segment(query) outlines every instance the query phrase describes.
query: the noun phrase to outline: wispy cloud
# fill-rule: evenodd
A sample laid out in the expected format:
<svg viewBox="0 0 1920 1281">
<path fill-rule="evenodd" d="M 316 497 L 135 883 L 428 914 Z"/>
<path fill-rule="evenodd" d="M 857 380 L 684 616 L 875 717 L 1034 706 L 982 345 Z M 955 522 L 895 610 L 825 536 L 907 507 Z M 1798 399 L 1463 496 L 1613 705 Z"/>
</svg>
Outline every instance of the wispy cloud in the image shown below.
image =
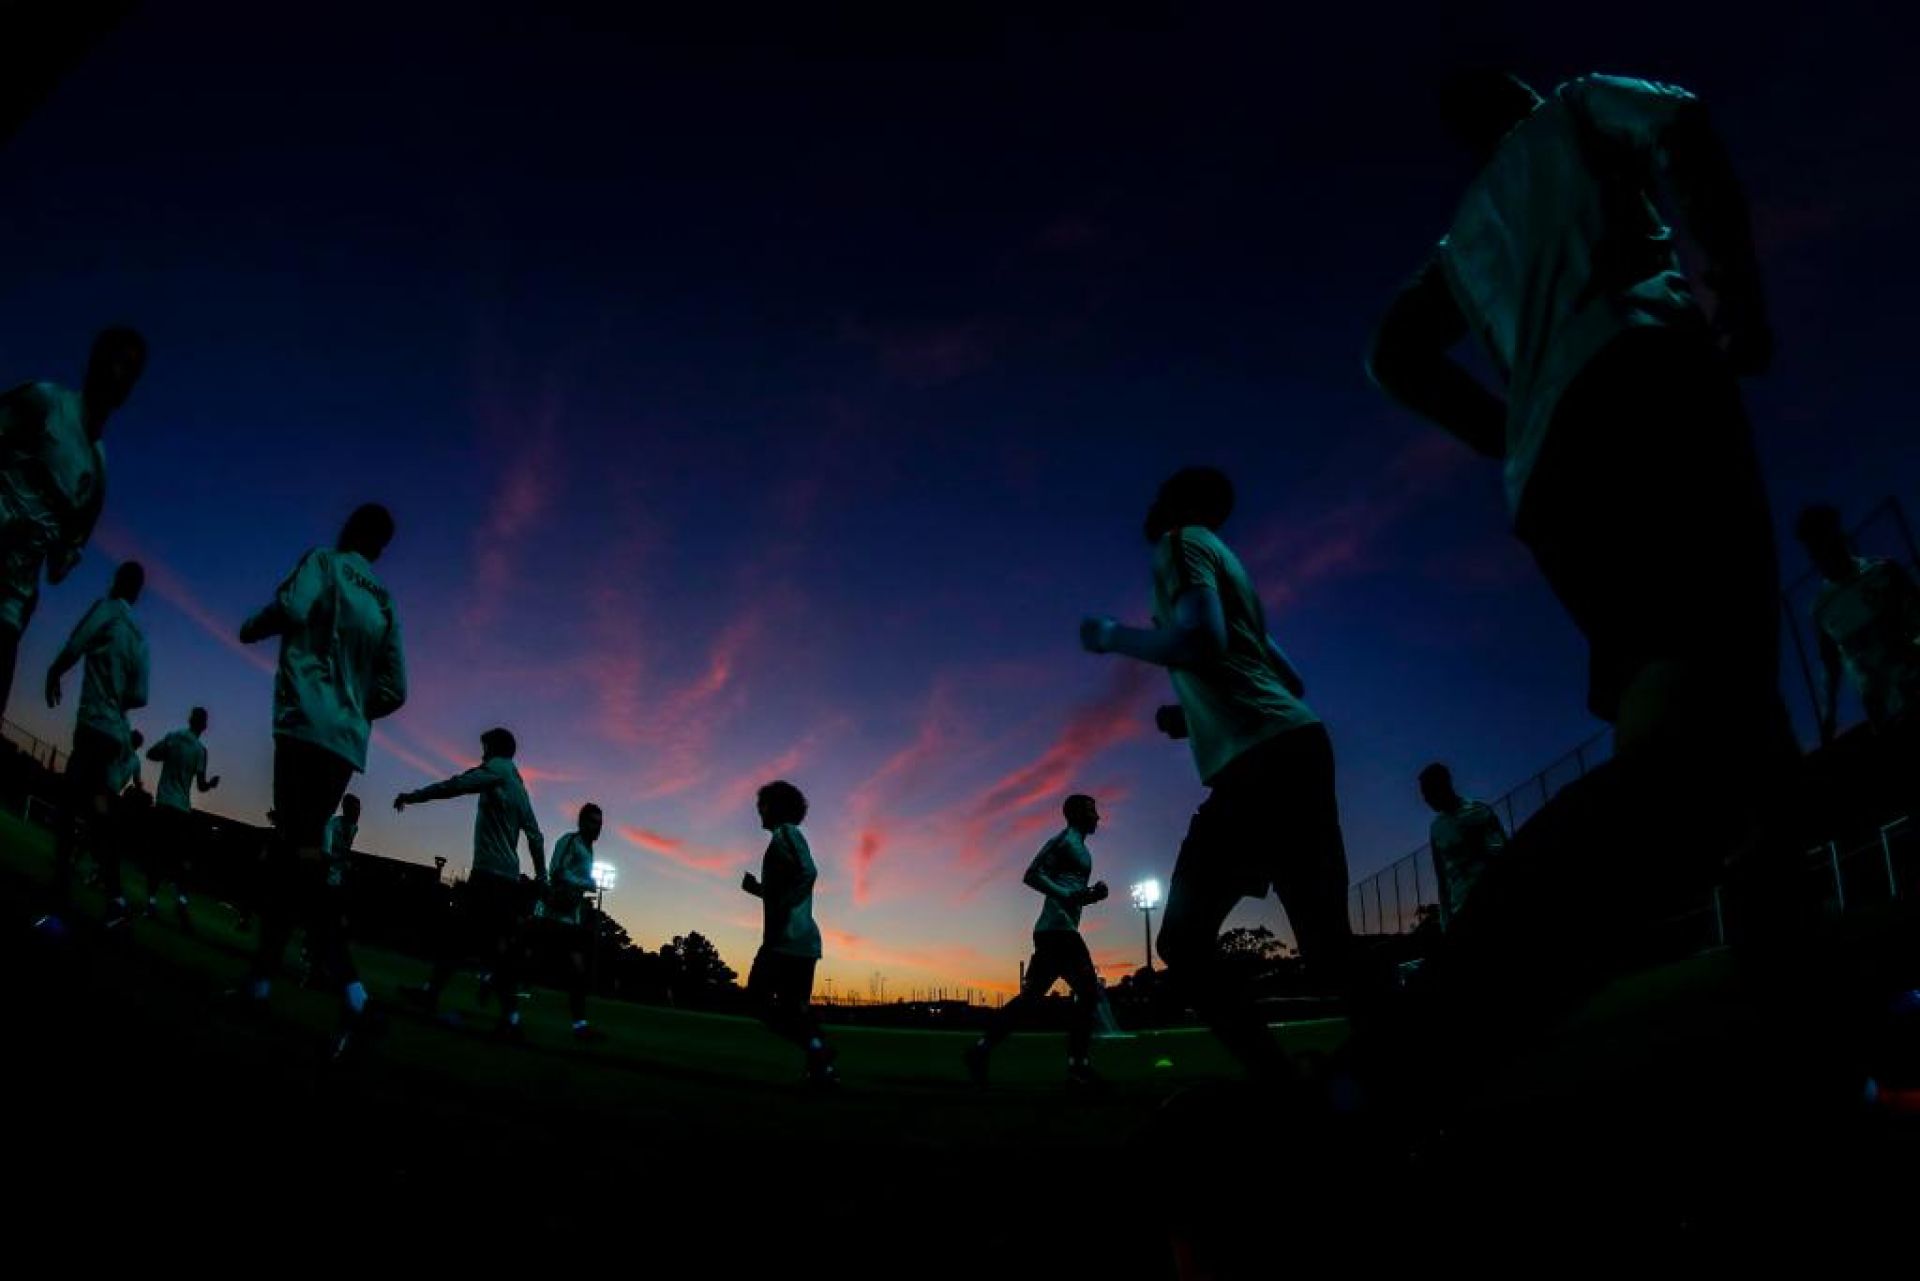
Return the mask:
<svg viewBox="0 0 1920 1281">
<path fill-rule="evenodd" d="M 745 860 L 740 852 L 700 846 L 685 839 L 631 824 L 620 824 L 616 828 L 617 835 L 636 848 L 692 870 L 710 874 L 728 871 L 741 865 Z"/>
</svg>

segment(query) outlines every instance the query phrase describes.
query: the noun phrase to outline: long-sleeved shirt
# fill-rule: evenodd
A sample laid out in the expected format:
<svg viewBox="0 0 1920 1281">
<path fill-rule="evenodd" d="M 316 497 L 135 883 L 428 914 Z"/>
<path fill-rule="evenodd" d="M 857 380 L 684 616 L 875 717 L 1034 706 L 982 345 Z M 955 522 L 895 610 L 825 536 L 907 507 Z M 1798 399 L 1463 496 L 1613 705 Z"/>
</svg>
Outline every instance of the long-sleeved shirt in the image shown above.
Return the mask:
<svg viewBox="0 0 1920 1281">
<path fill-rule="evenodd" d="M 126 712 L 147 705 L 150 660 L 147 643 L 126 601 L 110 597 L 97 600 L 72 631 L 54 664 L 68 669 L 77 662 L 84 662 L 83 685 L 77 713 L 77 724 L 108 736 L 125 749 L 132 736 Z"/>
<path fill-rule="evenodd" d="M 764 855 L 760 880 L 760 896 L 763 902 L 763 951 L 814 959 L 822 957 L 821 934 L 812 914 L 812 893 L 818 875 L 807 841 L 797 825 L 787 824 L 775 829 Z"/>
<path fill-rule="evenodd" d="M 492 756 L 475 768 L 410 794 L 413 800 L 427 801 L 467 795 L 478 796 L 474 830 L 472 871 L 476 874 L 516 879 L 520 876 L 519 837 L 524 833 L 536 875 L 546 875 L 545 843 L 524 784 L 512 759 Z"/>
<path fill-rule="evenodd" d="M 1156 546 L 1153 564 L 1153 617 L 1171 621 L 1182 593 L 1199 587 L 1214 592 L 1220 601 L 1227 634 L 1224 652 L 1200 664 L 1169 668 L 1170 679 L 1186 717 L 1192 754 L 1202 782 L 1210 782 L 1241 754 L 1285 731 L 1318 723 L 1318 717 L 1303 700 L 1290 691 L 1274 657 L 1259 596 L 1237 556 L 1211 531 L 1196 525 L 1167 532 Z"/>
<path fill-rule="evenodd" d="M 570 924 L 579 924 L 585 899 L 598 888 L 593 876 L 594 847 L 577 831 L 564 834 L 555 845 L 549 868 L 549 878 L 554 889 L 545 913 L 552 919 Z"/>
<path fill-rule="evenodd" d="M 204 780 L 208 762 L 207 751 L 201 739 L 187 727 L 170 732 L 149 751 L 149 758 L 161 762 L 161 773 L 155 797 L 156 806 L 183 811 L 192 810 L 192 789 L 196 781 Z"/>
<path fill-rule="evenodd" d="M 1404 338 L 1431 355 L 1472 332 L 1506 384 L 1504 444 L 1506 495 L 1516 518 L 1561 397 L 1590 361 L 1620 334 L 1645 326 L 1707 333 L 1707 322 L 1683 273 L 1669 230 L 1650 200 L 1659 173 L 1665 173 L 1707 262 L 1705 276 L 1727 312 L 1754 319 L 1761 310 L 1760 290 L 1743 200 L 1694 96 L 1681 89 L 1640 80 L 1592 74 L 1566 83 L 1506 136 L 1464 195 L 1447 235 L 1395 305 L 1374 349 L 1373 373 L 1387 391 L 1413 403 L 1437 388 L 1406 386 L 1404 367 L 1397 378 L 1390 348 Z M 1459 408 L 1475 413 L 1497 404 L 1489 398 Z"/>
<path fill-rule="evenodd" d="M 399 619 L 390 596 L 364 558 L 354 552 L 319 547 L 307 553 L 280 587 L 273 600 L 247 621 L 241 634 L 251 640 L 278 634 L 282 643 L 274 694 L 274 735 L 314 744 L 347 760 L 358 770 L 364 770 L 371 722 L 397 710 L 406 700 L 407 682 Z"/>
<path fill-rule="evenodd" d="M 78 562 L 104 504 L 106 476 L 104 449 L 86 433 L 82 394 L 47 382 L 25 384 L 0 398 L 0 625 L 24 631 L 37 604 L 42 566 L 50 583 L 61 582 Z"/>
<path fill-rule="evenodd" d="M 1090 887 L 1092 860 L 1083 835 L 1070 826 L 1047 842 L 1035 856 L 1024 877 L 1024 883 L 1044 896 L 1044 903 L 1033 928 L 1034 933 L 1078 930 L 1083 906 L 1078 897 Z"/>
</svg>

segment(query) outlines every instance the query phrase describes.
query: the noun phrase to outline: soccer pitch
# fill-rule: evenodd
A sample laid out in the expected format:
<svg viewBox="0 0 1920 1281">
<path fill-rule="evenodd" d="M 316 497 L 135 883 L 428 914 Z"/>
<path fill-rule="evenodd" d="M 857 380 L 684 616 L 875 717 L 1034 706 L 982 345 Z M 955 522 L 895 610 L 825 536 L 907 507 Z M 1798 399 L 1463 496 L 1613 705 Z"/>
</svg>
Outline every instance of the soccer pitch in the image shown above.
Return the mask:
<svg viewBox="0 0 1920 1281">
<path fill-rule="evenodd" d="M 1117 1143 L 1176 1086 L 1235 1077 L 1234 1067 L 1209 1034 L 1199 1030 L 1150 1031 L 1095 1043 L 1096 1062 L 1115 1087 L 1106 1097 L 1064 1104 L 1064 1038 L 1056 1031 L 1018 1034 L 994 1056 L 992 1088 L 982 1092 L 966 1082 L 959 1055 L 977 1034 L 832 1026 L 845 1088 L 821 1098 L 800 1087 L 798 1054 L 751 1019 L 594 999 L 589 1014 L 608 1040 L 588 1047 L 573 1042 L 564 994 L 534 987 L 523 1007 L 525 1045 L 497 1045 L 488 1034 L 497 1019 L 469 976 L 457 977 L 442 1007 L 463 1016 L 459 1030 L 419 1017 L 398 1000 L 399 987 L 425 979 L 424 961 L 364 946 L 355 955 L 371 997 L 388 1015 L 385 1034 L 348 1070 L 358 1088 L 422 1093 L 440 1107 L 463 1101 L 494 1116 L 506 1110 L 591 1116 L 605 1130 L 635 1126 L 657 1140 L 664 1132 L 760 1135 L 774 1130 L 798 1140 L 927 1148 L 1044 1149 L 1054 1144 L 1080 1151 Z M 158 1019 L 170 1038 L 190 1038 L 197 1029 L 224 1053 L 264 1054 L 293 1063 L 316 1057 L 338 1014 L 334 998 L 283 979 L 275 985 L 271 1016 L 260 1025 L 232 1026 L 216 1013 L 216 994 L 241 980 L 254 935 L 236 930 L 231 913 L 202 901 L 190 937 L 168 918 L 137 922 L 125 944 L 105 949 L 94 939 L 43 952 L 36 967 L 59 965 L 61 951 L 101 952 L 84 968 L 98 1000 L 127 1002 L 129 1020 Z M 0 815 L 0 871 L 19 889 L 45 877 L 48 834 Z M 1345 1032 L 1341 1022 L 1326 1019 L 1281 1030 L 1292 1049 L 1329 1049 Z M 83 916 L 98 915 L 97 897 L 83 898 Z"/>
</svg>

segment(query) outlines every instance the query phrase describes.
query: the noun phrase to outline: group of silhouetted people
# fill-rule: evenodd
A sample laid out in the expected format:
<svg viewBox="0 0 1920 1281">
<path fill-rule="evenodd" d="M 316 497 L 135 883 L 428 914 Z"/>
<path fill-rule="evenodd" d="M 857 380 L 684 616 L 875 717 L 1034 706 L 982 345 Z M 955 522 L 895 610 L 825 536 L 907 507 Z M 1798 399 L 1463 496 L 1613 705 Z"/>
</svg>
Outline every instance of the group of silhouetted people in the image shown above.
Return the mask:
<svg viewBox="0 0 1920 1281">
<path fill-rule="evenodd" d="M 1473 73 L 1450 85 L 1442 112 L 1475 164 L 1452 223 L 1384 317 L 1366 364 L 1381 390 L 1503 467 L 1509 521 L 1590 649 L 1587 707 L 1614 728 L 1613 756 L 1511 834 L 1439 764 L 1422 772 L 1445 932 L 1430 963 L 1404 992 L 1377 972 L 1352 934 L 1333 742 L 1299 671 L 1272 635 L 1256 585 L 1223 533 L 1237 505 L 1234 483 L 1218 469 L 1190 466 L 1165 479 L 1144 514 L 1151 623 L 1085 618 L 1081 646 L 1166 669 L 1176 700 L 1154 714 L 1159 731 L 1187 742 L 1205 793 L 1176 856 L 1157 949 L 1177 990 L 1256 1080 L 1297 1084 L 1301 1072 L 1221 960 L 1220 927 L 1242 898 L 1278 895 L 1308 972 L 1354 1001 L 1354 1036 L 1339 1068 L 1371 1098 L 1430 1113 L 1488 1069 L 1529 1026 L 1578 1001 L 1625 962 L 1634 932 L 1718 884 L 1729 888 L 1741 946 L 1765 951 L 1792 929 L 1781 881 L 1793 847 L 1788 806 L 1798 752 L 1778 689 L 1778 565 L 1768 502 L 1737 380 L 1768 368 L 1772 344 L 1744 198 L 1702 102 L 1682 88 L 1597 74 L 1570 80 L 1544 97 L 1509 74 Z M 352 965 L 339 869 L 358 817 L 338 813 L 353 775 L 364 769 L 371 723 L 399 711 L 408 692 L 399 617 L 374 568 L 395 532 L 385 507 L 355 510 L 332 545 L 309 550 L 238 636 L 280 645 L 272 696 L 273 820 L 258 956 L 236 1001 L 258 1009 L 298 926 L 342 999 L 341 1051 L 359 1036 L 368 999 Z M 434 1013 L 457 964 L 477 959 L 501 1008 L 501 1034 L 518 1038 L 519 929 L 535 913 L 570 931 L 575 1034 L 593 1040 L 585 1006 L 585 903 L 603 814 L 590 804 L 549 863 L 508 730 L 493 729 L 473 770 L 397 797 L 395 807 L 475 795 L 474 860 L 431 979 L 408 997 Z M 146 344 L 117 328 L 97 340 L 82 393 L 36 383 L 0 401 L 0 699 L 44 574 L 56 584 L 72 569 L 104 501 L 103 426 L 138 381 Z M 1815 612 L 1827 669 L 1826 728 L 1842 666 L 1852 671 L 1875 723 L 1901 720 L 1920 698 L 1920 595 L 1895 563 L 1856 558 L 1832 509 L 1811 509 L 1799 529 L 1825 580 Z M 835 1056 L 810 1008 L 820 950 L 804 795 L 782 780 L 761 788 L 756 807 L 770 844 L 741 887 L 762 902 L 765 928 L 746 988 L 768 1025 L 802 1052 L 809 1081 L 833 1082 Z M 129 563 L 78 626 L 47 679 L 52 702 L 62 673 L 84 662 L 55 910 L 64 910 L 77 824 L 122 790 L 134 744 L 127 714 L 146 704 L 148 651 L 133 614 L 143 574 Z M 985 1084 L 992 1052 L 1024 1010 L 1063 978 L 1078 999 L 1068 1038 L 1068 1083 L 1098 1085 L 1089 1050 L 1099 979 L 1079 929 L 1082 910 L 1107 898 L 1086 845 L 1101 823 L 1096 798 L 1075 794 L 1024 879 L 1043 899 L 1024 988 L 964 1055 L 965 1072 Z M 165 767 L 158 813 L 182 816 L 206 777 L 204 711 L 153 749 Z M 1700 256 L 1701 278 L 1690 280 L 1654 198 L 1664 183 Z M 1499 377 L 1489 388 L 1452 355 L 1470 338 Z M 524 836 L 535 875 L 520 873 Z"/>
</svg>

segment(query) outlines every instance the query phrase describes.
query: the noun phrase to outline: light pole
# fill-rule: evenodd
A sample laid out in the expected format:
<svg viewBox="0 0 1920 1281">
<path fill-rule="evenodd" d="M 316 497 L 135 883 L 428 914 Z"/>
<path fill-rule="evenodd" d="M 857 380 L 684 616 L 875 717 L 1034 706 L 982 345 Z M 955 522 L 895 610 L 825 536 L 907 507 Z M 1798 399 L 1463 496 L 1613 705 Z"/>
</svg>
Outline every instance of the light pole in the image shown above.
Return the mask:
<svg viewBox="0 0 1920 1281">
<path fill-rule="evenodd" d="M 1143 912 L 1145 927 L 1146 953 L 1146 969 L 1151 974 L 1153 970 L 1153 949 L 1151 920 L 1152 912 L 1161 903 L 1161 887 L 1157 879 L 1148 879 L 1134 884 L 1131 888 L 1131 896 L 1134 906 Z"/>
</svg>

